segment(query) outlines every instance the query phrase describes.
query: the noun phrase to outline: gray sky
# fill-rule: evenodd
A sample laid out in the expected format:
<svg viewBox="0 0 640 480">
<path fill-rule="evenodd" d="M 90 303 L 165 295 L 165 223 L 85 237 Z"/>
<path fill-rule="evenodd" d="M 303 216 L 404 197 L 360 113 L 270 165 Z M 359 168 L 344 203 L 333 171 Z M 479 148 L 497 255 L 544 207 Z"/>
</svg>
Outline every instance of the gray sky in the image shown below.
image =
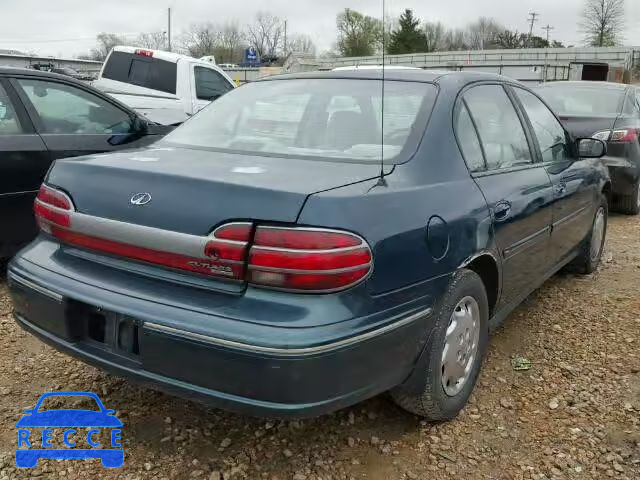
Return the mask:
<svg viewBox="0 0 640 480">
<path fill-rule="evenodd" d="M 15 2 L 4 0 L 0 10 L 2 25 L 0 32 L 0 48 L 11 48 L 43 54 L 68 56 L 88 51 L 94 43 L 95 35 L 101 31 L 134 35 L 138 32 L 166 30 L 166 7 L 172 6 L 174 10 L 174 36 L 192 23 L 210 21 L 214 23 L 236 18 L 242 24 L 250 23 L 255 12 L 262 9 L 289 20 L 289 32 L 310 34 L 321 51 L 330 48 L 335 39 L 335 15 L 346 6 L 371 15 L 382 16 L 382 1 L 366 0 L 236 0 L 228 1 L 182 0 L 51 0 L 20 0 Z M 542 15 L 533 32 L 543 37 L 546 33 L 540 28 L 548 23 L 555 27 L 551 37 L 567 44 L 581 45 L 583 37 L 576 26 L 585 0 L 387 0 L 386 9 L 388 14 L 397 15 L 405 8 L 412 8 L 423 20 L 440 21 L 451 27 L 461 27 L 480 16 L 494 17 L 509 28 L 524 31 L 529 30 L 526 19 L 529 11 L 534 10 Z M 627 0 L 627 25 L 625 36 L 627 45 L 640 45 L 640 0 Z"/>
</svg>

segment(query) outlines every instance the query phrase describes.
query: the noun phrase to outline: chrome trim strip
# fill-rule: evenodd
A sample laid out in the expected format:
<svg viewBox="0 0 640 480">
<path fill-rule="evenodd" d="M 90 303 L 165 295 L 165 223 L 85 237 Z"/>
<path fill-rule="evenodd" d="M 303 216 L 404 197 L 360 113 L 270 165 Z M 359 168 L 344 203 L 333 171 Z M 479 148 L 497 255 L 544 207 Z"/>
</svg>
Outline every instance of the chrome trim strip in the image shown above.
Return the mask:
<svg viewBox="0 0 640 480">
<path fill-rule="evenodd" d="M 503 258 L 507 260 L 527 250 L 537 244 L 541 240 L 543 240 L 539 238 L 545 235 L 550 234 L 552 229 L 550 225 L 541 230 L 521 240 L 509 247 L 503 251 Z"/>
<path fill-rule="evenodd" d="M 62 303 L 64 297 L 61 295 L 44 287 L 30 281 L 18 275 L 11 271 L 9 271 L 8 276 L 10 280 L 24 287 L 31 289 L 60 303 Z"/>
<path fill-rule="evenodd" d="M 145 322 L 143 327 L 158 332 L 181 337 L 211 345 L 226 347 L 257 353 L 265 353 L 285 356 L 308 355 L 323 353 L 352 345 L 364 341 L 371 339 L 399 328 L 408 324 L 422 317 L 430 316 L 432 312 L 431 307 L 427 309 L 381 328 L 353 337 L 328 344 L 315 347 L 289 349 L 285 348 L 263 347 L 219 338 L 187 331 L 150 322 Z"/>
<path fill-rule="evenodd" d="M 260 271 L 272 273 L 312 274 L 324 274 L 328 275 L 344 273 L 366 269 L 370 269 L 373 263 L 369 262 L 368 263 L 360 265 L 338 269 L 324 270 L 315 270 L 293 269 L 288 269 L 273 267 L 271 267 L 249 264 L 248 269 L 252 271 Z"/>
<path fill-rule="evenodd" d="M 571 222 L 576 219 L 581 215 L 588 209 L 590 205 L 584 205 L 584 206 L 564 217 L 558 220 L 552 224 L 552 228 L 559 227 Z"/>
</svg>

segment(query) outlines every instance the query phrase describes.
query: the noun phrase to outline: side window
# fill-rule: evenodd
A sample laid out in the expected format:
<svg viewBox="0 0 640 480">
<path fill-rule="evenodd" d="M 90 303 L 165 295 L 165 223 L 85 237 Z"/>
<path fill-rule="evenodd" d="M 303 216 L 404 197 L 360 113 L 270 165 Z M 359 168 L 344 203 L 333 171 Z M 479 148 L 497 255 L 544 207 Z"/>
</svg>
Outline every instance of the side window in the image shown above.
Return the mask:
<svg viewBox="0 0 640 480">
<path fill-rule="evenodd" d="M 118 134 L 129 133 L 132 128 L 132 120 L 128 113 L 97 96 L 76 87 L 64 84 L 47 81 L 26 79 L 17 79 L 20 85 L 33 105 L 42 122 L 44 133 L 55 134 Z"/>
<path fill-rule="evenodd" d="M 458 110 L 455 126 L 456 133 L 461 150 L 468 167 L 471 172 L 477 172 L 485 169 L 485 162 L 480 142 L 478 138 L 476 130 L 465 104 L 462 101 Z"/>
<path fill-rule="evenodd" d="M 203 100 L 213 100 L 225 94 L 233 88 L 225 78 L 217 72 L 208 68 L 196 66 L 194 69 L 196 93 L 197 98 Z"/>
<path fill-rule="evenodd" d="M 532 164 L 533 160 L 527 140 L 524 129 L 513 105 L 503 87 L 496 85 L 485 85 L 471 88 L 464 96 L 468 107 L 478 129 L 478 133 L 486 156 L 487 168 L 490 170 L 501 169 Z"/>
<path fill-rule="evenodd" d="M 24 133 L 18 119 L 15 109 L 6 92 L 2 85 L 0 83 L 0 136 L 7 135 L 14 135 Z"/>
<path fill-rule="evenodd" d="M 568 144 L 565 130 L 547 106 L 534 95 L 527 91 L 517 88 L 515 90 L 518 97 L 522 103 L 532 125 L 539 144 L 542 155 L 543 162 L 549 162 L 562 161 L 566 159 L 568 152 Z"/>
</svg>

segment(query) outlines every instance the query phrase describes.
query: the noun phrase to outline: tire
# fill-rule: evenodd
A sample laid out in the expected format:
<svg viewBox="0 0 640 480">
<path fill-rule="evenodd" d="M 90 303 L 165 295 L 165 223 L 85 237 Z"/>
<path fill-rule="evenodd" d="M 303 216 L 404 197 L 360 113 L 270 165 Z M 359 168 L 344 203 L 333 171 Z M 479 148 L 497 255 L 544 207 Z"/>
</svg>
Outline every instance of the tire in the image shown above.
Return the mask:
<svg viewBox="0 0 640 480">
<path fill-rule="evenodd" d="M 581 245 L 579 255 L 566 267 L 569 271 L 580 274 L 590 274 L 596 271 L 600 263 L 606 240 L 608 223 L 608 202 L 603 194 L 601 200 L 593 220 L 591 230 Z M 604 222 L 601 235 L 597 232 L 596 225 L 600 213 L 602 213 Z M 602 237 L 598 240 L 594 239 L 594 234 Z"/>
<path fill-rule="evenodd" d="M 633 186 L 633 194 L 624 196 L 618 196 L 614 199 L 612 207 L 613 211 L 629 215 L 638 215 L 640 212 L 640 180 Z"/>
<path fill-rule="evenodd" d="M 489 333 L 488 323 L 489 311 L 486 289 L 479 275 L 470 270 L 463 269 L 456 272 L 447 291 L 438 304 L 434 318 L 433 332 L 425 348 L 426 365 L 421 361 L 417 367 L 423 371 L 415 371 L 413 375 L 420 382 L 421 391 L 416 392 L 404 386 L 397 387 L 390 392 L 393 399 L 403 409 L 434 422 L 446 421 L 455 418 L 467 403 L 477 380 L 487 348 Z M 446 388 L 442 379 L 444 375 L 443 356 L 447 342 L 447 333 L 453 319 L 454 311 L 467 299 L 472 299 L 477 307 L 477 346 L 472 360 L 467 360 L 468 374 L 463 382 L 451 383 Z M 459 325 L 464 326 L 467 321 L 461 321 Z M 461 312 L 468 311 L 463 308 Z"/>
</svg>

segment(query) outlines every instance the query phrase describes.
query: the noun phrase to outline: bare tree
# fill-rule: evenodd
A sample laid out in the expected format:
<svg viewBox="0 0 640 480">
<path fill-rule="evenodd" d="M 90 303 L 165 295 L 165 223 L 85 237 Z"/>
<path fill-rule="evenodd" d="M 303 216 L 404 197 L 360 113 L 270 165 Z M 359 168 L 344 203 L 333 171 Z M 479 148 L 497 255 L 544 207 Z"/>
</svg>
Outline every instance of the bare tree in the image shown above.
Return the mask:
<svg viewBox="0 0 640 480">
<path fill-rule="evenodd" d="M 240 61 L 242 57 L 242 52 L 244 45 L 244 35 L 237 21 L 229 21 L 218 27 L 218 34 L 216 42 L 215 55 L 217 60 L 221 63 L 236 63 Z"/>
<path fill-rule="evenodd" d="M 214 25 L 210 23 L 203 23 L 201 24 L 192 24 L 189 29 L 182 33 L 181 44 L 181 48 L 192 57 L 198 58 L 209 55 L 214 55 L 217 44 L 218 35 L 218 31 Z"/>
<path fill-rule="evenodd" d="M 443 42 L 443 50 L 449 51 L 453 51 L 468 50 L 469 48 L 466 42 L 465 38 L 466 36 L 464 31 L 459 29 L 450 29 L 445 32 Z"/>
<path fill-rule="evenodd" d="M 131 44 L 134 42 L 129 42 L 123 37 L 114 34 L 102 32 L 96 36 L 96 47 L 91 50 L 88 57 L 94 60 L 100 61 L 104 61 L 114 46 Z"/>
<path fill-rule="evenodd" d="M 257 53 L 261 56 L 276 56 L 283 43 L 284 37 L 284 22 L 279 18 L 267 12 L 258 12 L 255 18 L 255 22 L 247 27 L 247 39 L 251 46 L 255 47 Z"/>
<path fill-rule="evenodd" d="M 426 53 L 444 50 L 446 45 L 445 41 L 446 31 L 445 26 L 440 22 L 426 22 L 423 28 L 426 39 Z"/>
<path fill-rule="evenodd" d="M 166 49 L 168 40 L 166 33 L 161 31 L 156 31 L 158 32 L 142 33 L 140 34 L 135 41 L 135 45 L 145 48 L 156 50 Z"/>
<path fill-rule="evenodd" d="M 308 35 L 304 34 L 293 34 L 288 41 L 288 50 L 294 53 L 314 55 L 315 56 L 317 50 L 312 38 Z"/>
<path fill-rule="evenodd" d="M 477 50 L 495 48 L 497 35 L 506 29 L 494 19 L 485 17 L 482 17 L 468 25 L 465 32 L 465 40 L 470 49 Z"/>
<path fill-rule="evenodd" d="M 599 47 L 614 46 L 620 43 L 624 28 L 625 12 L 625 0 L 586 0 L 581 22 L 580 26 L 585 35 L 586 42 L 590 45 Z"/>
</svg>

